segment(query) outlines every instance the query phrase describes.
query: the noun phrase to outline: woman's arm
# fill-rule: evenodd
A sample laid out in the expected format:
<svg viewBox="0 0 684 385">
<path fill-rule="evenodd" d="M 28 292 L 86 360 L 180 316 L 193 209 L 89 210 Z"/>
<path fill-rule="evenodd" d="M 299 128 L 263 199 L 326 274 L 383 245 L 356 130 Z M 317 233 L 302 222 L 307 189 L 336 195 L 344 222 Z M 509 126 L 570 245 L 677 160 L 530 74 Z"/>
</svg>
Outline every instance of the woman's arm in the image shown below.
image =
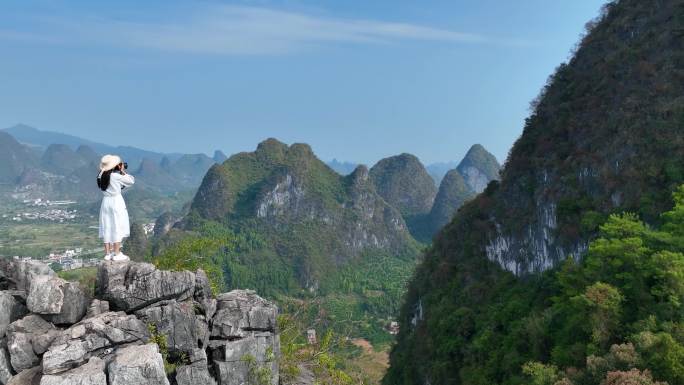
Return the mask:
<svg viewBox="0 0 684 385">
<path fill-rule="evenodd" d="M 124 187 L 128 187 L 132 186 L 135 182 L 135 178 L 132 175 L 128 174 L 122 174 L 119 179 L 122 186 Z"/>
</svg>

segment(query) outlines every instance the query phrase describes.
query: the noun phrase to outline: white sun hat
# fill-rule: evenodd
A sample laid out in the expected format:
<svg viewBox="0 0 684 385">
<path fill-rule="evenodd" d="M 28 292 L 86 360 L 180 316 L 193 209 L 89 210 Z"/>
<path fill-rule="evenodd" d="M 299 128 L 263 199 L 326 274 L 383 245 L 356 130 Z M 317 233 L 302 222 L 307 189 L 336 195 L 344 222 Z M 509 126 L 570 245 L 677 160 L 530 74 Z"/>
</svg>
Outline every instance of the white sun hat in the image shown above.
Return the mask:
<svg viewBox="0 0 684 385">
<path fill-rule="evenodd" d="M 119 164 L 122 162 L 120 157 L 116 155 L 112 155 L 108 154 L 102 157 L 100 163 L 100 173 L 113 169 Z"/>
</svg>

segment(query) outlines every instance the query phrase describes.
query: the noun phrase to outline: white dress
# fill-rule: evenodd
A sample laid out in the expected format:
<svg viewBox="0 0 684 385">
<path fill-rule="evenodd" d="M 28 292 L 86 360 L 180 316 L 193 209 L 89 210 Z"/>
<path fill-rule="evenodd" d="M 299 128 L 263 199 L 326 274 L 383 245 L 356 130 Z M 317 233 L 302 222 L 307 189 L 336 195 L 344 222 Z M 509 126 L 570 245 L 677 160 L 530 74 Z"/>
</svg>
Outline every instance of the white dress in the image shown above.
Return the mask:
<svg viewBox="0 0 684 385">
<path fill-rule="evenodd" d="M 99 237 L 102 238 L 104 243 L 118 243 L 130 235 L 130 227 L 128 214 L 125 202 L 121 193 L 122 188 L 131 186 L 136 182 L 132 175 L 123 175 L 113 172 L 110 176 L 110 183 L 107 189 L 103 193 L 103 198 L 100 210 L 99 233 Z"/>
</svg>

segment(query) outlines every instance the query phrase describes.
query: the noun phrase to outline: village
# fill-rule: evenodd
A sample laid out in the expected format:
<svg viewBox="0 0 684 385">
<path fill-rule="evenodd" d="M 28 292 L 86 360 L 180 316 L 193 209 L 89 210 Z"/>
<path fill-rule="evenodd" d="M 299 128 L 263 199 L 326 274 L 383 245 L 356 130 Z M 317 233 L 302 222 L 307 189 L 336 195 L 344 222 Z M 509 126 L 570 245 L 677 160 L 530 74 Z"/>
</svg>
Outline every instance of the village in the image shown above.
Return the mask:
<svg viewBox="0 0 684 385">
<path fill-rule="evenodd" d="M 83 248 L 76 248 L 72 249 L 67 249 L 62 252 L 53 252 L 41 258 L 35 258 L 28 256 L 13 256 L 13 260 L 28 261 L 36 260 L 49 265 L 54 270 L 69 270 L 87 267 L 96 266 L 98 262 L 100 262 L 101 258 L 92 257 L 97 253 L 102 251 L 102 249 L 87 250 L 83 250 Z"/>
<path fill-rule="evenodd" d="M 25 199 L 22 202 L 26 208 L 33 208 L 30 210 L 25 209 L 12 213 L 2 213 L 2 219 L 9 219 L 15 222 L 42 220 L 63 223 L 78 218 L 78 210 L 75 209 L 71 210 L 65 207 L 78 202 L 67 200 L 55 201 L 38 199 Z"/>
</svg>

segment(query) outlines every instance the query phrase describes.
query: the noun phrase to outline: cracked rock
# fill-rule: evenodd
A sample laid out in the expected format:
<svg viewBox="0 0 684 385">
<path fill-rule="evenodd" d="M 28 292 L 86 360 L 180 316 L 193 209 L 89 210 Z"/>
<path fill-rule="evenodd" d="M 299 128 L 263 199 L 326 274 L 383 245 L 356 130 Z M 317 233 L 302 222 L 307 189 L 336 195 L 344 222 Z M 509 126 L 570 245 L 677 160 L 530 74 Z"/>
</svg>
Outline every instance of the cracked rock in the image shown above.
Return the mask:
<svg viewBox="0 0 684 385">
<path fill-rule="evenodd" d="M 43 358 L 43 373 L 48 374 L 54 374 L 63 372 L 80 365 L 87 361 L 92 356 L 105 356 L 111 353 L 111 349 L 121 345 L 133 343 L 143 343 L 149 340 L 150 336 L 147 327 L 143 322 L 132 315 L 127 315 L 122 312 L 107 312 L 92 318 L 88 318 L 65 330 L 55 339 Z"/>
<path fill-rule="evenodd" d="M 105 367 L 105 362 L 97 357 L 92 357 L 87 363 L 81 366 L 63 373 L 54 375 L 43 375 L 40 381 L 40 385 L 107 385 L 107 379 L 104 371 Z"/>
<path fill-rule="evenodd" d="M 38 315 L 31 314 L 10 324 L 7 330 L 7 345 L 12 366 L 17 373 L 35 366 L 40 362 L 40 356 L 46 351 L 48 347 L 59 333 L 59 330 L 52 324 L 44 320 Z"/>
<path fill-rule="evenodd" d="M 130 312 L 134 311 L 164 300 L 175 299 L 180 301 L 193 297 L 195 290 L 195 274 L 188 271 L 175 272 L 158 270 L 152 264 L 146 263 L 118 262 L 102 262 L 98 268 L 96 291 L 96 296 L 100 299 L 109 301 L 111 309 Z"/>
<path fill-rule="evenodd" d="M 156 344 L 149 344 L 145 345 L 131 346 L 118 349 L 114 358 L 108 367 L 109 381 L 109 385 L 130 385 L 135 384 L 158 385 L 170 385 L 166 375 L 162 356 L 159 352 Z"/>
</svg>

